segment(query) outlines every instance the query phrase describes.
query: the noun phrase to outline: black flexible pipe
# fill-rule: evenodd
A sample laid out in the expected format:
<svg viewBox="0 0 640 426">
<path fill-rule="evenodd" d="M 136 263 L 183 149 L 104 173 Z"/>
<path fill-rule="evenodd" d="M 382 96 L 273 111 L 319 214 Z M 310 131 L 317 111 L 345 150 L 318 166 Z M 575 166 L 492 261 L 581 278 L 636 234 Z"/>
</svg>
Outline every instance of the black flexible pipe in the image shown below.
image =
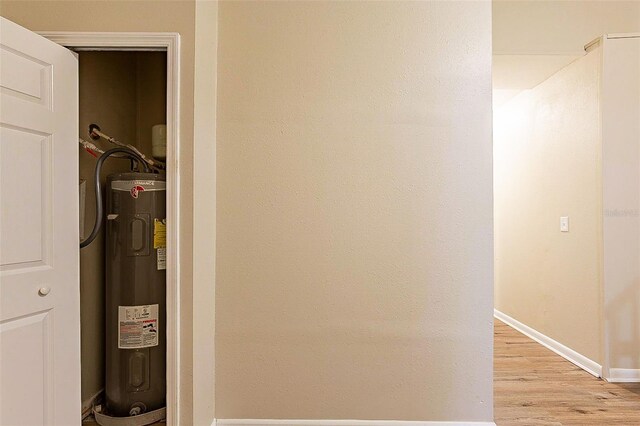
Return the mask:
<svg viewBox="0 0 640 426">
<path fill-rule="evenodd" d="M 80 243 L 80 248 L 83 248 L 89 245 L 97 236 L 101 229 L 104 215 L 102 201 L 100 179 L 103 163 L 112 155 L 118 153 L 124 153 L 144 166 L 145 172 L 152 172 L 149 166 L 143 158 L 132 150 L 121 147 L 117 147 L 104 152 L 97 161 L 94 175 L 95 179 L 96 212 L 96 219 L 91 234 L 85 240 Z"/>
</svg>

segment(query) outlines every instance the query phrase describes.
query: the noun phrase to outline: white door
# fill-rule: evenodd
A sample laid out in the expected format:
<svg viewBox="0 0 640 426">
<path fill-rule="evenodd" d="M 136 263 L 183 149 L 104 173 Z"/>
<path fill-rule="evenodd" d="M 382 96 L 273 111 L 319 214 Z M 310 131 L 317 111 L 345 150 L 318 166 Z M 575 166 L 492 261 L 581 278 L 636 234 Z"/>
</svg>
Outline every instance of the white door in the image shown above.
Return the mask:
<svg viewBox="0 0 640 426">
<path fill-rule="evenodd" d="M 78 208 L 78 150 L 77 143 L 78 117 L 77 60 L 70 51 L 5 19 L 0 17 L 0 349 L 0 425 L 79 425 L 81 420 L 80 379 L 79 247 Z"/>
</svg>

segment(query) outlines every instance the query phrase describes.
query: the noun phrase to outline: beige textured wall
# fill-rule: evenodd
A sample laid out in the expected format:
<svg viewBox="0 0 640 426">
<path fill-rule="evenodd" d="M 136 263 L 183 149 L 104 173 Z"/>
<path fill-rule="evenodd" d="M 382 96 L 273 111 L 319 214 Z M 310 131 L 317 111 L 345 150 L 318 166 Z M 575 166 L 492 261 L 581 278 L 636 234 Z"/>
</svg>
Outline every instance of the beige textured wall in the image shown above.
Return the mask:
<svg viewBox="0 0 640 426">
<path fill-rule="evenodd" d="M 604 50 L 602 103 L 604 234 L 604 299 L 606 338 L 606 369 L 636 369 L 635 378 L 640 370 L 640 146 L 640 38 L 605 40 Z"/>
<path fill-rule="evenodd" d="M 517 96 L 496 112 L 494 124 L 495 264 L 495 308 L 601 364 L 601 269 L 602 244 L 601 154 L 599 92 L 601 52 L 599 48 L 569 65 L 538 86 Z M 560 233 L 559 216 L 570 216 L 570 233 Z"/>
<path fill-rule="evenodd" d="M 140 148 L 145 155 L 151 156 L 152 150 L 152 126 L 159 124 L 166 124 L 166 107 L 167 57 L 165 52 L 133 52 L 136 56 L 135 68 L 136 86 L 135 92 L 136 100 L 136 146 Z"/>
<path fill-rule="evenodd" d="M 194 104 L 195 2 L 191 0 L 166 1 L 162 0 L 154 1 L 141 0 L 119 1 L 100 0 L 96 1 L 20 1 L 2 0 L 0 7 L 0 15 L 34 31 L 125 31 L 178 32 L 181 36 L 181 100 L 180 105 L 181 157 L 183 164 L 181 172 L 181 225 L 182 239 L 180 268 L 182 285 L 181 302 L 181 326 L 182 344 L 180 349 L 182 363 L 181 382 L 181 421 L 185 424 L 192 424 L 192 370 L 193 349 L 192 340 L 192 309 L 193 295 L 192 291 L 193 215 L 193 141 L 194 125 L 193 112 Z M 203 229 L 202 232 L 214 233 L 209 229 Z"/>
<path fill-rule="evenodd" d="M 203 0 L 196 2 L 195 42 L 194 113 L 194 230 L 193 273 L 194 277 L 193 290 L 193 338 L 196 343 L 193 353 L 193 365 L 198 367 L 193 379 L 193 425 L 211 425 L 215 417 L 214 376 L 215 281 L 216 219 L 216 143 L 217 25 L 218 2 Z"/>
<path fill-rule="evenodd" d="M 223 2 L 219 8 L 216 311 L 216 416 L 220 418 L 389 419 L 412 420 L 492 420 L 492 311 L 491 56 L 491 3 L 483 2 Z"/>
</svg>

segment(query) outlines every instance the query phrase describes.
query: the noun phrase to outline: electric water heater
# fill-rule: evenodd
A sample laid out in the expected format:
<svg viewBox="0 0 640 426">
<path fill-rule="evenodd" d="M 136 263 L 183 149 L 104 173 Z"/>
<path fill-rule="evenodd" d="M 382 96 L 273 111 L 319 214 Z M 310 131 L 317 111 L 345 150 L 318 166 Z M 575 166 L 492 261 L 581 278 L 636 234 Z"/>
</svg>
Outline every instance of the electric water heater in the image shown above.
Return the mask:
<svg viewBox="0 0 640 426">
<path fill-rule="evenodd" d="M 136 416 L 165 407 L 166 383 L 165 365 L 166 360 L 166 184 L 164 176 L 151 173 L 120 173 L 107 176 L 106 239 L 106 348 L 105 401 L 107 413 L 112 416 Z"/>
</svg>

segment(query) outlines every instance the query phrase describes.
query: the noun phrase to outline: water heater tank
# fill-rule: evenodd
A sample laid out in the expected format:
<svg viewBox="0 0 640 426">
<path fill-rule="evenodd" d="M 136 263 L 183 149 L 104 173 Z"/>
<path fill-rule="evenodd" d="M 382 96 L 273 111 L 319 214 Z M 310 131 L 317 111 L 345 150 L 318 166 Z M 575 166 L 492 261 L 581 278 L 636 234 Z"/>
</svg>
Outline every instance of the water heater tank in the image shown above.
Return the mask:
<svg viewBox="0 0 640 426">
<path fill-rule="evenodd" d="M 166 184 L 164 176 L 150 173 L 118 173 L 107 177 L 106 278 L 106 351 L 105 392 L 106 411 L 112 416 L 133 416 L 165 407 L 166 389 L 166 273 Z"/>
</svg>

